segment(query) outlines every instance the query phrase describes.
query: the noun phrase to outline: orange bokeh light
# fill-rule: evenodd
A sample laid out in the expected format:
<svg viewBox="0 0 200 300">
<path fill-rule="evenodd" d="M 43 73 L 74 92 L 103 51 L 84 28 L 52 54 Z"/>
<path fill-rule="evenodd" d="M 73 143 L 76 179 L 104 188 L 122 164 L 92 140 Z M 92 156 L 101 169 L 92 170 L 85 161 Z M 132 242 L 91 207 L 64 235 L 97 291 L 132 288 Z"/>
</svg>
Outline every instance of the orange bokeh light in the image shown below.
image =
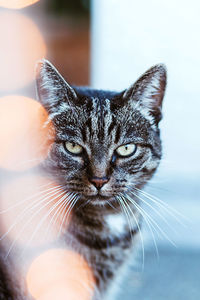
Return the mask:
<svg viewBox="0 0 200 300">
<path fill-rule="evenodd" d="M 0 98 L 0 139 L 1 143 L 0 160 L 0 167 L 2 167 L 11 170 L 19 171 L 28 169 L 39 164 L 47 155 L 54 138 L 54 128 L 51 122 L 44 126 L 48 119 L 48 114 L 41 104 L 33 99 L 21 96 L 15 96 L 13 95 Z M 47 140 L 47 136 L 51 136 L 50 140 Z"/>
<path fill-rule="evenodd" d="M 1 239 L 5 238 L 10 242 L 7 244 L 11 246 L 9 252 L 14 249 L 15 246 L 21 245 L 22 251 L 26 251 L 30 247 L 36 247 L 47 244 L 57 239 L 62 230 L 66 231 L 70 220 L 70 215 L 64 219 L 63 218 L 69 206 L 68 199 L 69 201 L 68 195 L 60 185 L 48 178 L 36 175 L 26 174 L 26 175 L 14 180 L 10 180 L 5 184 L 1 186 L 0 207 L 1 224 L 0 235 Z"/>
<path fill-rule="evenodd" d="M 27 275 L 26 280 L 29 291 L 33 297 L 37 300 L 56 300 L 54 299 L 63 300 L 91 300 L 94 292 L 95 282 L 93 274 L 91 269 L 83 258 L 83 257 L 76 253 L 69 250 L 61 249 L 52 249 L 42 254 L 34 260 L 29 269 Z"/>
<path fill-rule="evenodd" d="M 39 1 L 40 0 L 0 0 L 0 6 L 7 8 L 15 9 L 19 9 L 23 8 L 27 6 L 29 6 Z"/>
<path fill-rule="evenodd" d="M 35 24 L 28 18 L 23 15 L 16 13 L 11 12 L 7 13 L 0 13 L 0 39 L 1 43 L 0 52 L 0 91 L 8 91 L 15 90 L 21 88 L 25 86 L 34 80 L 35 75 L 34 71 L 36 62 L 41 59 L 45 57 L 46 53 L 46 46 L 44 41 L 39 30 Z M 7 3 L 10 1 L 6 0 L 5 2 Z"/>
</svg>

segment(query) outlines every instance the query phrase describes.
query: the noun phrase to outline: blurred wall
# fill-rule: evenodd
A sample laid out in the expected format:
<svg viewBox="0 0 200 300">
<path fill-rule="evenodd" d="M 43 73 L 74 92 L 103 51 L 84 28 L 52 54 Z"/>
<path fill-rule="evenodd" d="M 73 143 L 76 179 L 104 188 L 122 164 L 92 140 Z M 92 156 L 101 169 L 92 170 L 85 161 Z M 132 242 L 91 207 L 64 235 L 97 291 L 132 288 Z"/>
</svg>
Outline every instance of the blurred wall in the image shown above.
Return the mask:
<svg viewBox="0 0 200 300">
<path fill-rule="evenodd" d="M 89 0 L 78 0 L 74 1 L 68 0 L 42 0 L 46 2 L 43 8 L 44 15 L 43 30 L 47 41 L 48 57 L 56 66 L 62 74 L 71 84 L 82 85 L 89 85 L 90 71 L 90 19 Z"/>
</svg>

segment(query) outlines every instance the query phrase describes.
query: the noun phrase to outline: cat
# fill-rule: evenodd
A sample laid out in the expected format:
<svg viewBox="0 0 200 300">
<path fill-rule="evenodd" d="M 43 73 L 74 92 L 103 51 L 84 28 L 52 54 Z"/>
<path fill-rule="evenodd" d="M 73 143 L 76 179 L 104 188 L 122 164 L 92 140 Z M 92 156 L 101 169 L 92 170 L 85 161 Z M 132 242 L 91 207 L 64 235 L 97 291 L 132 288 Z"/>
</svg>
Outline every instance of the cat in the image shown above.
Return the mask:
<svg viewBox="0 0 200 300">
<path fill-rule="evenodd" d="M 67 247 L 78 253 L 87 261 L 93 272 L 96 285 L 93 300 L 112 300 L 110 292 L 122 270 L 136 246 L 140 231 L 141 220 L 139 194 L 144 185 L 151 179 L 159 164 L 162 152 L 159 125 L 162 115 L 162 101 L 165 93 L 166 83 L 166 67 L 161 64 L 152 67 L 137 80 L 132 86 L 121 92 L 113 92 L 69 85 L 50 62 L 42 59 L 37 66 L 36 84 L 38 99 L 48 113 L 50 122 L 54 124 L 55 134 L 52 139 L 51 132 L 47 138 L 53 141 L 48 156 L 41 164 L 41 170 L 56 180 L 66 191 L 72 195 L 70 221 L 66 230 L 62 231 L 61 238 Z M 27 299 L 26 295 L 22 295 L 18 286 L 12 291 L 11 274 L 5 270 L 10 268 L 3 263 L 3 258 L 0 258 L 0 299 Z"/>
<path fill-rule="evenodd" d="M 70 241 L 71 248 L 80 253 L 92 268 L 96 283 L 96 293 L 93 299 L 106 299 L 110 288 L 121 268 L 126 263 L 136 244 L 140 228 L 141 219 L 137 194 L 155 173 L 161 158 L 161 143 L 159 127 L 159 123 L 162 117 L 162 103 L 166 86 L 166 67 L 162 64 L 155 65 L 140 77 L 132 86 L 121 92 L 114 92 L 81 87 L 70 86 L 49 61 L 43 60 L 37 66 L 37 92 L 39 100 L 47 111 L 50 119 L 54 123 L 56 134 L 55 141 L 47 158 L 43 163 L 43 169 L 54 176 L 66 190 L 78 195 L 78 199 L 73 208 L 72 218 L 64 237 L 66 241 Z"/>
</svg>

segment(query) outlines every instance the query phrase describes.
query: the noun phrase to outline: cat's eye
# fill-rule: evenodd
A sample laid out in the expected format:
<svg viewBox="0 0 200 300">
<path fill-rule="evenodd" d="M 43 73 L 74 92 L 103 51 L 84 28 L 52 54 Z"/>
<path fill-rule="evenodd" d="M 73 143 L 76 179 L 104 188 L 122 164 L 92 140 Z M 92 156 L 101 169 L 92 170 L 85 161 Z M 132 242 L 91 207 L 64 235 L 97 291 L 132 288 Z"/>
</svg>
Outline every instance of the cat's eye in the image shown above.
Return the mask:
<svg viewBox="0 0 200 300">
<path fill-rule="evenodd" d="M 67 151 L 75 155 L 78 155 L 82 153 L 83 151 L 83 147 L 75 143 L 69 142 L 65 142 L 65 147 Z"/>
<path fill-rule="evenodd" d="M 136 145 L 134 144 L 127 144 L 123 145 L 117 148 L 116 151 L 117 154 L 122 157 L 126 157 L 130 156 L 134 154 L 136 150 Z"/>
</svg>

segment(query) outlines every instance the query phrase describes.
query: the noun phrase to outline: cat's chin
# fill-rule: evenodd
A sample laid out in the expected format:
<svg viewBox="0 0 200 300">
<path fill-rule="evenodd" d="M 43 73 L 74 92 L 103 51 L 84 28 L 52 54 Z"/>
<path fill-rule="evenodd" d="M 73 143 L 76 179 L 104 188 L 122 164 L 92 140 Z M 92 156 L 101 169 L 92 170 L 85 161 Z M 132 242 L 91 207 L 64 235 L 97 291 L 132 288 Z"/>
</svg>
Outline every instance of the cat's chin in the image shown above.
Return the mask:
<svg viewBox="0 0 200 300">
<path fill-rule="evenodd" d="M 113 195 L 105 196 L 98 194 L 96 195 L 84 195 L 85 200 L 90 201 L 90 205 L 91 204 L 96 206 L 97 205 L 101 206 L 107 204 L 109 202 L 111 202 L 116 201 L 116 200 Z"/>
</svg>

